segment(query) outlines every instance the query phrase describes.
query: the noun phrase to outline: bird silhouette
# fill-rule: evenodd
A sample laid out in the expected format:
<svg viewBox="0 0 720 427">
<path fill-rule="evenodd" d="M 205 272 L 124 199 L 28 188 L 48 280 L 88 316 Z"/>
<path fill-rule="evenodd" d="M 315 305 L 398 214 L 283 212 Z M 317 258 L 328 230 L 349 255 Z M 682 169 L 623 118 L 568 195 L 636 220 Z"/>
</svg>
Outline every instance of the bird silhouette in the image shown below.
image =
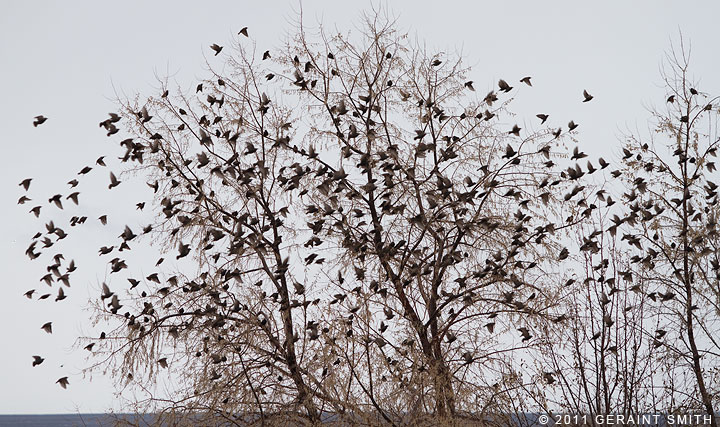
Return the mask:
<svg viewBox="0 0 720 427">
<path fill-rule="evenodd" d="M 42 115 L 38 115 L 40 116 L 35 116 L 33 123 L 33 126 L 36 127 L 46 122 L 47 120 L 47 118 Z"/>
<path fill-rule="evenodd" d="M 584 99 L 583 102 L 587 102 L 591 101 L 594 97 L 585 90 L 583 91 L 583 95 Z"/>
<path fill-rule="evenodd" d="M 499 90 L 506 93 L 512 90 L 513 89 L 505 80 L 501 79 L 498 82 Z"/>
<path fill-rule="evenodd" d="M 32 180 L 32 178 L 27 178 L 20 182 L 19 186 L 22 186 L 26 191 L 29 190 L 30 185 Z"/>
<path fill-rule="evenodd" d="M 108 189 L 111 189 L 119 185 L 120 183 L 120 181 L 118 180 L 113 172 L 110 172 L 110 184 L 108 185 Z"/>
</svg>

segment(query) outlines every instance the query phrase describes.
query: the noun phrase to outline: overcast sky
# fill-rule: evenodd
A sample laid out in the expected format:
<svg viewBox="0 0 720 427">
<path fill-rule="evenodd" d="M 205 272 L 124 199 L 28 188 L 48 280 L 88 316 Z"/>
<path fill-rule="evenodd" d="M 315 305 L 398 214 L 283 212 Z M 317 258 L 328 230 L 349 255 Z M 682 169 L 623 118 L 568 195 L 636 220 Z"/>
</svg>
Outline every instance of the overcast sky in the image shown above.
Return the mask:
<svg viewBox="0 0 720 427">
<path fill-rule="evenodd" d="M 195 78 L 203 77 L 204 55 L 210 56 L 209 44 L 228 44 L 239 29 L 247 25 L 261 52 L 280 45 L 285 34 L 291 31 L 300 4 L 295 1 L 168 1 L 78 2 L 34 1 L 3 2 L 0 12 L 0 140 L 5 154 L 0 191 L 5 208 L 0 229 L 4 296 L 0 305 L 0 413 L 104 412 L 110 408 L 121 409 L 109 380 L 101 375 L 83 378 L 79 370 L 86 365 L 86 350 L 71 348 L 76 336 L 100 331 L 88 325 L 87 299 L 98 295 L 98 282 L 104 279 L 104 264 L 97 261 L 97 248 L 120 231 L 89 225 L 96 233 L 83 242 L 74 242 L 84 273 L 74 276 L 70 296 L 62 302 L 28 300 L 21 295 L 31 288 L 50 291 L 40 280 L 47 262 L 31 262 L 23 253 L 32 235 L 44 227 L 45 214 L 36 219 L 27 211 L 59 191 L 68 194 L 65 182 L 115 144 L 97 126 L 114 108 L 115 93 L 157 95 L 156 75 L 172 75 L 188 87 Z M 663 104 L 665 94 L 658 71 L 662 57 L 680 31 L 692 46 L 692 70 L 704 92 L 720 93 L 717 75 L 720 5 L 717 1 L 695 2 L 631 1 L 580 2 L 576 1 L 406 1 L 391 1 L 391 8 L 399 17 L 398 25 L 439 52 L 463 52 L 479 93 L 492 88 L 500 77 L 513 82 L 529 74 L 535 87 L 523 89 L 523 107 L 559 117 L 558 126 L 572 119 L 580 125 L 579 144 L 590 154 L 612 159 L 619 150 L 619 135 L 628 130 L 647 131 L 648 106 Z M 352 29 L 364 6 L 338 1 L 306 1 L 303 6 L 305 20 L 311 24 L 319 21 L 342 30 Z M 91 199 L 81 211 L 67 206 L 67 215 L 86 215 L 95 220 L 113 200 Z M 26 177 L 34 177 L 30 193 L 34 200 L 22 206 L 15 203 L 24 192 L 17 184 Z M 107 170 L 92 176 L 98 184 L 86 183 L 83 191 L 107 185 Z M 118 189 L 113 198 L 132 200 L 134 189 Z M 32 117 L 43 113 L 50 120 L 34 129 Z M 61 389 L 54 381 L 67 374 L 71 381 L 67 390 Z M 581 105 L 583 88 L 596 96 L 592 103 Z M 48 336 L 39 326 L 53 319 L 54 333 Z M 34 353 L 47 358 L 43 365 L 31 368 Z M 528 126 L 535 125 L 533 114 L 523 118 Z M 110 216 L 125 214 L 111 210 Z"/>
</svg>

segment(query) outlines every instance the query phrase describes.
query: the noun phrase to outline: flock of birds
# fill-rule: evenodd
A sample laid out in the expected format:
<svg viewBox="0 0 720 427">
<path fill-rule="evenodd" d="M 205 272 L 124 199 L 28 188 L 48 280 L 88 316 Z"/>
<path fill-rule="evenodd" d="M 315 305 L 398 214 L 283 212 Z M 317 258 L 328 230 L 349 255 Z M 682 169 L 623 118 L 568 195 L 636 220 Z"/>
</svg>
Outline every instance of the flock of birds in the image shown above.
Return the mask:
<svg viewBox="0 0 720 427">
<path fill-rule="evenodd" d="M 45 225 L 46 233 L 38 232 L 25 252 L 30 259 L 36 259 L 41 255 L 40 251 L 47 249 L 66 237 L 68 233 L 50 221 Z M 77 268 L 73 259 L 64 266 L 64 255 L 58 254 L 53 257 L 54 263 L 47 267 L 47 274 L 40 279 L 50 287 L 55 282 L 61 283 L 66 287 L 70 287 L 70 276 Z M 107 285 L 103 284 L 101 297 L 113 313 L 117 313 L 122 306 L 118 297 Z M 48 204 L 63 210 L 63 202 L 79 203 L 79 191 L 71 191 L 68 195 L 56 194 L 48 199 Z M 97 159 L 94 165 L 85 166 L 78 172 L 78 176 L 67 183 L 72 190 L 79 184 L 79 178 L 91 172 L 95 167 L 107 167 L 103 156 Z M 117 124 L 122 119 L 118 114 L 110 113 L 108 118 L 98 124 L 107 131 L 107 137 L 119 132 Z M 131 140 L 124 140 L 121 144 L 128 150 L 122 161 L 135 159 L 143 148 Z M 571 181 L 577 180 L 586 173 L 577 164 L 562 171 L 561 176 Z M 129 249 L 128 242 L 138 236 L 127 226 L 119 237 L 122 241 L 117 247 L 120 252 Z M 18 184 L 27 192 L 19 198 L 18 205 L 32 201 L 28 194 L 33 178 L 26 178 Z M 625 222 L 630 222 L 636 216 L 642 214 L 642 208 L 637 208 L 626 219 L 615 216 L 612 231 Z M 539 196 L 546 204 L 551 195 L 549 188 L 553 185 L 547 177 L 539 187 L 549 190 Z M 118 257 L 110 261 L 112 271 L 117 272 L 128 267 L 123 260 Z M 598 169 L 588 161 L 587 173 L 591 174 L 598 170 L 607 168 L 610 164 L 600 157 Z M 518 152 L 508 143 L 502 159 L 517 159 Z M 109 172 L 108 190 L 117 187 L 121 182 L 113 172 Z M 483 99 L 489 107 L 499 99 L 495 91 L 490 91 Z M 498 92 L 510 92 L 514 87 L 502 79 L 498 81 Z M 144 106 L 136 115 L 144 123 L 150 121 L 152 117 Z M 184 257 L 190 253 L 190 246 L 180 242 L 177 259 Z M 532 336 L 529 328 L 521 327 L 519 331 L 523 342 L 531 340 Z M 570 160 L 580 160 L 588 156 L 575 146 Z M 70 221 L 71 226 L 82 224 L 89 219 L 85 216 L 73 216 Z M 551 167 L 555 165 L 550 159 L 549 146 L 540 150 L 547 160 L 544 166 Z M 309 84 L 298 71 L 295 76 L 297 86 L 305 87 Z M 341 115 L 347 112 L 347 106 L 343 102 L 334 107 L 334 113 Z M 34 118 L 33 126 L 38 127 L 49 119 L 41 114 Z M 486 109 L 476 117 L 487 121 L 495 115 Z M 100 256 L 109 254 L 115 250 L 115 245 L 99 248 Z M 55 297 L 56 302 L 63 301 L 66 297 L 64 289 L 60 286 Z M 576 196 L 583 188 L 578 186 L 565 196 L 566 201 Z M 506 133 L 520 137 L 521 128 L 517 124 Z M 582 94 L 582 102 L 590 102 L 594 97 L 585 89 Z M 598 192 L 599 197 L 610 206 L 615 203 L 612 198 Z M 43 205 L 36 205 L 29 212 L 39 218 Z M 34 355 L 32 367 L 38 366 L 44 362 L 44 357 Z M 518 304 L 511 292 L 505 295 L 506 304 Z M 65 389 L 70 382 L 66 376 L 55 382 Z M 40 327 L 48 334 L 52 333 L 52 322 L 47 322 Z M 218 56 L 224 47 L 213 43 L 210 47 Z M 548 119 L 549 115 L 543 113 L 535 115 L 544 125 Z M 198 154 L 198 163 L 201 167 L 208 164 L 208 159 Z M 161 283 L 155 272 L 147 277 L 147 281 Z M 38 290 L 33 288 L 23 294 L 31 300 Z M 585 249 L 596 247 L 591 237 L 585 241 Z M 635 155 L 625 147 L 623 160 L 627 160 Z M 569 257 L 568 249 L 564 248 L 559 254 L 559 260 Z M 662 300 L 672 299 L 673 295 L 660 293 L 655 295 Z M 260 108 L 266 108 L 270 101 L 264 93 Z M 520 83 L 532 86 L 531 76 L 520 79 Z M 463 84 L 470 91 L 476 91 L 472 80 Z M 571 120 L 566 128 L 571 132 L 579 126 Z M 209 96 L 208 100 L 212 104 L 219 103 L 221 107 L 223 101 Z M 636 179 L 635 184 L 640 192 L 646 183 Z M 348 176 L 336 173 L 331 176 L 340 181 Z M 468 353 L 462 355 L 469 364 L 473 359 L 472 354 Z M 421 141 L 425 135 L 423 131 L 417 131 L 416 140 Z M 107 214 L 97 218 L 103 225 L 107 224 Z M 551 133 L 556 139 L 564 130 L 560 128 Z M 357 137 L 357 130 L 351 128 L 348 138 Z M 494 321 L 484 325 L 492 333 L 494 326 Z M 247 26 L 237 34 L 248 37 Z M 38 299 L 51 298 L 51 293 L 43 293 Z M 545 380 L 551 382 L 552 373 L 545 373 Z M 95 343 L 90 343 L 84 348 L 91 352 Z M 134 279 L 129 279 L 133 288 L 140 283 Z M 518 213 L 520 226 L 525 220 L 524 216 Z M 435 59 L 431 65 L 439 66 L 442 61 Z M 611 175 L 617 177 L 622 173 L 616 169 Z M 167 358 L 157 362 L 167 367 Z M 263 55 L 263 60 L 271 57 L 267 50 Z M 139 202 L 136 207 L 143 209 L 145 202 Z M 401 91 L 402 98 L 409 98 L 409 94 Z M 249 145 L 246 153 L 252 153 L 254 148 Z M 308 262 L 315 262 L 318 255 L 314 255 Z M 157 182 L 150 186 L 157 192 Z M 168 211 L 173 212 L 173 206 L 165 206 Z M 147 233 L 152 229 L 148 226 L 142 232 Z M 197 88 L 198 93 L 203 90 L 201 83 Z M 389 320 L 394 314 L 385 312 Z M 627 203 L 632 203 L 634 199 L 631 195 Z M 274 75 L 269 74 L 267 80 L 273 79 Z M 99 339 L 106 338 L 104 331 Z M 667 101 L 671 103 L 675 100 L 670 97 Z M 626 239 L 633 243 L 631 236 Z M 163 263 L 161 258 L 156 265 Z M 296 57 L 295 64 L 300 64 Z M 548 233 L 549 229 L 540 232 Z M 469 184 L 475 184 L 471 179 Z"/>
<path fill-rule="evenodd" d="M 46 249 L 68 236 L 65 231 L 51 221 L 45 225 L 47 233 L 38 232 L 25 252 L 31 260 L 40 257 L 37 246 L 38 242 L 42 245 L 39 249 Z M 55 280 L 69 287 L 70 274 L 77 268 L 73 259 L 61 271 L 64 255 L 58 254 L 53 257 L 54 263 L 47 267 L 48 273 L 40 279 L 50 287 Z M 49 198 L 48 203 L 63 210 L 63 200 L 72 201 L 75 205 L 79 204 L 79 192 L 75 191 L 65 195 L 57 194 Z M 122 119 L 117 113 L 109 113 L 109 117 L 98 124 L 107 130 L 107 137 L 116 134 L 119 130 L 115 124 Z M 103 282 L 101 299 L 107 298 L 111 299 L 109 306 L 115 314 L 121 307 L 117 296 Z M 118 250 L 129 249 L 127 242 L 137 236 L 126 226 L 122 235 L 123 241 Z M 127 267 L 121 259 L 117 258 L 111 261 L 113 273 Z M 499 91 L 507 93 L 514 88 L 501 78 L 498 83 Z M 115 174 L 110 172 L 108 190 L 117 187 L 120 183 Z M 492 90 L 483 100 L 490 106 L 499 98 Z M 86 216 L 74 216 L 70 221 L 71 226 L 82 224 L 87 220 Z M 33 126 L 38 127 L 49 119 L 41 114 L 34 118 Z M 32 178 L 27 178 L 18 183 L 27 193 L 30 188 Z M 66 296 L 63 287 L 59 287 L 55 298 L 56 302 L 64 300 Z M 69 384 L 68 376 L 63 376 L 55 382 L 65 389 Z M 43 363 L 46 359 L 34 354 L 32 364 L 33 368 Z M 532 337 L 527 328 L 519 328 L 524 342 Z M 146 122 L 151 118 L 145 107 L 137 114 Z M 104 246 L 98 251 L 101 256 L 111 253 L 115 247 Z M 186 256 L 190 251 L 189 246 L 181 244 L 179 258 Z M 78 172 L 78 176 L 86 175 L 93 170 L 93 166 L 85 166 Z M 28 211 L 38 217 L 43 206 L 38 204 Z M 40 327 L 48 334 L 52 333 L 52 322 L 47 322 Z M 217 55 L 223 50 L 223 46 L 213 43 L 210 47 Z M 504 158 L 512 158 L 516 154 L 508 144 Z M 16 203 L 23 204 L 31 201 L 27 194 L 23 194 Z M 584 90 L 583 95 L 583 102 L 590 102 L 594 97 Z M 134 147 L 132 142 L 127 140 L 128 153 L 123 160 L 127 160 Z M 103 155 L 95 161 L 95 166 L 106 167 Z M 550 115 L 537 113 L 537 117 L 543 125 Z M 32 299 L 37 290 L 31 289 L 24 293 L 25 298 Z M 80 183 L 76 177 L 67 183 L 72 189 Z M 475 91 L 473 81 L 467 81 L 464 85 L 468 90 Z M 520 78 L 521 83 L 532 86 L 531 77 Z M 515 125 L 509 133 L 518 136 L 521 128 Z M 147 277 L 147 279 L 159 283 L 157 272 Z M 585 157 L 584 153 L 579 153 L 576 146 L 573 159 Z M 107 224 L 107 215 L 102 215 L 98 219 L 103 225 Z M 45 293 L 36 298 L 42 300 L 51 297 L 51 293 Z M 578 127 L 572 120 L 568 125 L 570 132 Z M 238 34 L 248 36 L 247 27 L 243 27 Z M 487 110 L 483 117 L 487 120 L 494 116 Z M 91 352 L 95 343 L 90 343 L 84 348 Z M 263 60 L 271 58 L 270 54 L 267 50 L 263 55 Z M 560 135 L 562 128 L 553 133 L 556 138 Z M 436 59 L 431 65 L 438 66 L 442 63 Z M 139 282 L 135 279 L 129 279 L 135 287 Z M 495 323 L 485 325 L 491 331 Z M 137 207 L 141 210 L 145 202 L 140 202 Z M 608 164 L 601 159 L 603 169 Z M 202 91 L 202 83 L 197 88 L 198 92 Z M 344 103 L 340 108 L 340 115 L 344 107 Z M 266 76 L 269 81 L 274 75 Z M 104 331 L 99 338 L 104 339 Z M 50 239 L 54 234 L 56 241 Z M 168 364 L 164 358 L 162 364 Z M 168 96 L 166 91 L 162 97 Z M 422 135 L 415 139 L 421 139 Z"/>
<path fill-rule="evenodd" d="M 24 253 L 32 260 L 37 259 L 41 254 L 38 250 L 50 248 L 57 242 L 68 236 L 62 228 L 56 226 L 52 220 L 46 224 L 46 233 L 39 232 L 33 236 L 32 242 Z M 51 287 L 53 282 L 59 282 L 70 288 L 70 274 L 77 269 L 73 259 L 61 270 L 64 257 L 60 252 L 53 257 L 54 263 L 47 267 L 48 273 L 39 280 Z M 63 200 L 69 200 L 78 206 L 80 192 L 74 191 L 64 196 L 58 193 L 48 199 L 48 203 L 63 210 Z M 122 118 L 116 113 L 109 113 L 109 117 L 98 124 L 107 130 L 107 137 L 120 132 L 116 125 Z M 122 307 L 117 296 L 103 282 L 101 300 L 109 299 L 111 312 L 116 313 Z M 21 205 L 33 200 L 27 195 L 33 178 L 25 178 L 19 184 L 26 193 L 19 198 L 17 204 Z M 136 236 L 127 225 L 120 236 L 123 240 L 118 250 L 129 250 L 127 242 Z M 116 258 L 111 261 L 113 273 L 128 267 L 123 260 Z M 121 182 L 111 170 L 109 178 L 108 190 L 117 187 Z M 89 219 L 85 216 L 73 216 L 69 225 L 74 226 L 85 223 Z M 41 126 L 49 119 L 43 115 L 34 116 L 33 127 Z M 190 251 L 189 245 L 181 244 L 178 259 L 188 255 Z M 68 376 L 63 376 L 55 381 L 65 390 L 69 384 Z M 40 365 L 46 360 L 42 356 L 33 355 L 32 368 Z M 60 286 L 54 301 L 59 302 L 66 298 L 65 290 Z M 46 322 L 40 328 L 48 334 L 53 334 L 52 322 Z M 84 166 L 78 173 L 78 176 L 85 176 L 93 170 L 93 166 Z M 36 217 L 40 216 L 42 205 L 37 205 L 28 211 Z M 122 161 L 128 161 L 132 149 L 138 149 L 127 139 L 128 153 Z M 105 246 L 98 251 L 101 256 L 111 253 L 114 248 Z M 37 289 L 31 289 L 22 294 L 29 299 L 33 299 Z M 95 161 L 95 166 L 106 167 L 103 155 Z M 224 47 L 214 44 L 210 46 L 217 56 Z M 75 178 L 66 183 L 72 188 L 78 187 L 79 181 Z M 160 283 L 156 272 L 147 277 L 146 279 Z M 238 35 L 249 36 L 247 26 L 238 31 Z M 107 215 L 101 215 L 98 219 L 102 225 L 107 225 Z M 45 293 L 37 297 L 38 301 L 50 298 L 52 294 Z M 139 115 L 149 120 L 147 109 L 143 108 Z M 93 351 L 94 342 L 85 346 L 84 350 Z M 159 362 L 162 366 L 168 367 L 164 357 Z M 129 279 L 133 287 L 139 284 L 137 280 Z M 136 205 L 141 211 L 144 206 L 143 201 Z M 270 58 L 267 51 L 262 59 Z M 99 339 L 104 339 L 106 334 L 102 332 Z M 145 234 L 150 231 L 149 226 L 144 229 Z M 162 257 L 156 265 L 162 264 Z M 155 191 L 159 190 L 155 182 Z M 52 240 L 53 235 L 57 240 Z M 38 242 L 42 245 L 39 249 Z"/>
</svg>

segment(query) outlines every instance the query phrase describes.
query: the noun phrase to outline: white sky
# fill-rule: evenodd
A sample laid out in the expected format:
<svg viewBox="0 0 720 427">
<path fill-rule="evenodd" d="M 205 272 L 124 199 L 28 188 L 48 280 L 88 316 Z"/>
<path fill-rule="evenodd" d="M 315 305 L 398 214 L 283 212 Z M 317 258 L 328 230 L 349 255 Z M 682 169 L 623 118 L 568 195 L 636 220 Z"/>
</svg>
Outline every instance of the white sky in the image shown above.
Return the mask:
<svg viewBox="0 0 720 427">
<path fill-rule="evenodd" d="M 66 183 L 83 166 L 115 148 L 97 124 L 114 109 L 114 92 L 156 94 L 156 75 L 172 74 L 188 88 L 195 77 L 203 77 L 204 54 L 210 58 L 209 44 L 227 45 L 239 29 L 247 25 L 261 52 L 279 46 L 294 21 L 298 3 L 285 1 L 186 1 L 60 2 L 48 1 L 4 2 L 0 8 L 0 140 L 6 157 L 0 172 L 0 194 L 6 207 L 0 227 L 0 255 L 5 296 L 0 302 L 0 413 L 27 413 L 101 412 L 118 407 L 110 381 L 100 375 L 83 379 L 79 372 L 87 352 L 70 348 L 84 324 L 87 331 L 87 311 L 82 311 L 89 296 L 98 295 L 97 280 L 103 281 L 103 263 L 98 263 L 97 248 L 120 232 L 93 225 L 87 241 L 73 243 L 88 255 L 76 260 L 84 273 L 74 276 L 67 300 L 29 301 L 21 295 L 28 289 L 48 289 L 37 280 L 45 274 L 46 261 L 31 262 L 23 253 L 32 235 L 45 226 L 27 211 L 59 191 L 68 194 Z M 692 68 L 703 92 L 720 93 L 717 76 L 720 4 L 714 1 L 696 2 L 630 1 L 581 2 L 575 1 L 431 1 L 408 0 L 388 2 L 399 17 L 399 25 L 440 52 L 463 51 L 479 93 L 494 86 L 500 77 L 512 82 L 531 74 L 534 88 L 523 88 L 519 95 L 527 126 L 538 126 L 534 113 L 550 113 L 557 127 L 572 119 L 580 125 L 579 144 L 590 154 L 612 159 L 619 150 L 618 134 L 631 128 L 646 132 L 647 106 L 662 105 L 665 97 L 659 74 L 659 62 L 680 30 L 692 45 Z M 336 1 L 306 1 L 302 9 L 309 25 L 321 19 L 328 28 L 350 29 L 364 6 Z M 66 208 L 69 214 L 88 215 L 94 221 L 111 199 L 85 200 L 85 211 Z M 34 177 L 30 192 L 33 201 L 21 206 L 14 204 L 23 192 L 17 184 L 26 177 Z M 84 189 L 107 185 L 107 171 L 94 171 L 98 184 L 88 183 Z M 135 201 L 132 189 L 119 189 L 111 195 L 120 200 Z M 50 118 L 44 125 L 33 129 L 32 118 L 40 113 Z M 42 355 L 47 359 L 40 367 L 31 368 L 32 354 Z M 53 383 L 61 376 L 71 377 L 67 391 Z M 596 96 L 590 104 L 581 104 L 583 88 Z M 47 335 L 39 326 L 53 319 L 54 335 Z M 87 191 L 107 198 L 104 191 Z"/>
</svg>

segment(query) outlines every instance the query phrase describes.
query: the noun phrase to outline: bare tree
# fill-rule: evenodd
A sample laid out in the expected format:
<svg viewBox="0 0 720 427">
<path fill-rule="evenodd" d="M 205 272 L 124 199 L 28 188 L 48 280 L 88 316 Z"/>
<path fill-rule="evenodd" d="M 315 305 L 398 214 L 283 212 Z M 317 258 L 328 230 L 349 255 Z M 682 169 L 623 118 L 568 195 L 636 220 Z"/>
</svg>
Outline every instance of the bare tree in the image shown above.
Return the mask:
<svg viewBox="0 0 720 427">
<path fill-rule="evenodd" d="M 679 48 L 673 48 L 667 56 L 663 77 L 668 91 L 665 111 L 655 113 L 657 135 L 667 137 L 662 141 L 631 136 L 624 149 L 625 173 L 631 188 L 624 196 L 630 209 L 617 223 L 624 227 L 623 240 L 636 247 L 638 253 L 632 258 L 642 272 L 644 282 L 648 285 L 644 290 L 650 298 L 660 306 L 664 324 L 656 337 L 662 344 L 658 349 L 667 360 L 666 385 L 673 401 L 685 408 L 701 408 L 711 415 L 717 402 L 717 380 L 715 369 L 717 365 L 718 347 L 714 332 L 718 321 L 718 284 L 720 265 L 717 258 L 717 186 L 712 180 L 718 141 L 717 136 L 702 130 L 709 122 L 711 130 L 717 119 L 717 97 L 710 96 L 697 89 L 689 74 L 689 53 L 681 40 Z M 692 381 L 683 378 L 689 371 Z"/>
<path fill-rule="evenodd" d="M 313 424 L 328 416 L 354 423 L 401 425 L 470 417 L 505 424 L 496 414 L 533 409 L 523 396 L 546 372 L 529 372 L 516 359 L 544 346 L 538 338 L 549 325 L 563 325 L 568 317 L 557 299 L 564 283 L 561 273 L 569 253 L 563 244 L 578 226 L 590 222 L 600 197 L 583 178 L 598 169 L 576 163 L 586 156 L 577 146 L 568 151 L 564 136 L 574 131 L 545 127 L 546 115 L 538 115 L 539 131 L 523 129 L 508 109 L 514 85 L 530 85 L 530 77 L 500 82 L 481 99 L 459 57 L 413 45 L 389 16 L 377 11 L 366 16 L 359 35 L 328 34 L 321 28 L 312 33 L 298 22 L 298 33 L 282 50 L 261 52 L 246 46 L 244 35 L 236 40 L 234 56 L 217 44 L 211 48 L 227 66 L 222 73 L 209 61 L 211 76 L 188 92 L 162 85 L 160 96 L 120 100 L 121 111 L 101 123 L 110 136 L 122 130 L 128 137 L 120 141 L 122 176 L 111 175 L 109 190 L 134 176 L 143 178 L 154 193 L 153 201 L 139 202 L 137 208 L 154 208 L 154 222 L 139 230 L 126 226 L 118 239 L 100 250 L 101 256 L 116 254 L 109 264 L 112 272 L 97 307 L 102 318 L 118 326 L 96 344 L 101 366 L 113 365 L 121 380 L 147 390 L 152 404 L 171 420 L 274 423 L 291 420 Z M 151 236 L 175 266 L 158 261 L 154 273 L 135 279 L 122 253 L 143 236 Z M 169 397 L 156 396 L 151 388 L 159 369 L 172 369 L 176 386 Z M 597 253 L 599 233 L 591 233 L 579 250 Z M 53 224 L 47 234 L 59 235 Z"/>
<path fill-rule="evenodd" d="M 715 331 L 718 326 L 718 286 L 720 263 L 717 257 L 717 185 L 713 181 L 717 144 L 717 98 L 703 93 L 689 76 L 689 52 L 681 41 L 679 47 L 671 50 L 666 59 L 663 76 L 667 91 L 666 109 L 654 112 L 654 133 L 648 137 L 630 135 L 623 147 L 622 166 L 611 173 L 624 183 L 619 203 L 607 203 L 592 228 L 602 232 L 600 250 L 593 256 L 584 256 L 585 270 L 577 274 L 583 281 L 564 305 L 575 308 L 572 326 L 554 331 L 550 338 L 568 340 L 569 345 L 561 348 L 550 345 L 543 351 L 560 375 L 556 391 L 549 394 L 560 402 L 558 408 L 586 413 L 666 413 L 702 410 L 712 416 L 718 403 L 718 343 Z"/>
</svg>

